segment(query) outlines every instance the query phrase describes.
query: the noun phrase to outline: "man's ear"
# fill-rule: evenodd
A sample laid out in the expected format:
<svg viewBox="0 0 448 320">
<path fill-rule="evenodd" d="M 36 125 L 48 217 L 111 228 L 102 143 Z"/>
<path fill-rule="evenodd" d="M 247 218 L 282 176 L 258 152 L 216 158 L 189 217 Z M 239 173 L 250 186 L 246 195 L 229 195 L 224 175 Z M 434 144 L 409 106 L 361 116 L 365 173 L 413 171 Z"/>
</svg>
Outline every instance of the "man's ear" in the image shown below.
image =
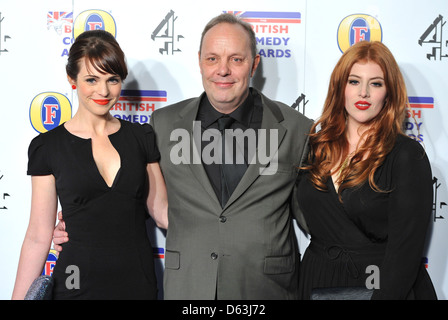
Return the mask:
<svg viewBox="0 0 448 320">
<path fill-rule="evenodd" d="M 251 72 L 251 76 L 252 78 L 260 62 L 261 58 L 259 54 L 257 54 L 254 59 Z"/>
</svg>

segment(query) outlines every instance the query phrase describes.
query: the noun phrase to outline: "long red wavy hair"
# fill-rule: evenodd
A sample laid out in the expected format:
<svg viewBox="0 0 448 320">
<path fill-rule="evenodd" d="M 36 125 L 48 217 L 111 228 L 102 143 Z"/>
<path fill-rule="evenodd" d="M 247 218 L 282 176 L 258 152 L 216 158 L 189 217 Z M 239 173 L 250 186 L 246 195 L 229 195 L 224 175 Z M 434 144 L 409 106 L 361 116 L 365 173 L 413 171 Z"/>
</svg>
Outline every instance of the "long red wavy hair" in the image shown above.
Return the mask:
<svg viewBox="0 0 448 320">
<path fill-rule="evenodd" d="M 375 171 L 383 163 L 386 156 L 393 148 L 397 135 L 403 134 L 403 125 L 406 109 L 409 105 L 405 83 L 397 62 L 388 48 L 380 42 L 362 41 L 352 46 L 341 56 L 332 73 L 322 115 L 311 129 L 310 140 L 311 151 L 308 160 L 308 165 L 304 168 L 309 170 L 312 183 L 318 189 L 323 191 L 327 189 L 326 183 L 331 174 L 331 169 L 341 170 L 338 181 L 340 185 L 338 190 L 339 198 L 343 189 L 359 186 L 368 180 L 371 188 L 378 192 L 382 192 L 375 183 L 374 178 Z M 357 148 L 345 169 L 340 162 L 348 156 L 348 143 L 346 135 L 345 89 L 352 66 L 358 62 L 373 62 L 379 65 L 383 72 L 387 92 L 384 106 L 380 112 L 371 122 L 369 127 L 362 135 L 360 140 L 365 142 Z"/>
</svg>

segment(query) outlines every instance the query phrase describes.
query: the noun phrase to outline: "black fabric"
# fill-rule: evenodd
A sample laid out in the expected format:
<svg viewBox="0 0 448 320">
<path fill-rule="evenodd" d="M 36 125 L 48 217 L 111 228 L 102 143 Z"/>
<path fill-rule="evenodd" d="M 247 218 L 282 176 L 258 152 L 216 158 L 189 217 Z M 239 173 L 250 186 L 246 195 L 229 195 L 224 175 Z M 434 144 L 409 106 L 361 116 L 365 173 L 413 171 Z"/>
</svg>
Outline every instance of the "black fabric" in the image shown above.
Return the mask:
<svg viewBox="0 0 448 320">
<path fill-rule="evenodd" d="M 146 220 L 148 216 L 146 209 L 146 199 L 148 187 L 148 181 L 146 169 L 147 163 L 158 161 L 160 156 L 155 141 L 154 133 L 150 125 L 142 125 L 120 120 L 121 126 L 117 132 L 108 137 L 120 156 L 121 166 L 110 188 L 99 172 L 93 158 L 91 140 L 73 135 L 62 125 L 33 139 L 29 148 L 28 175 L 54 175 L 59 199 L 70 242 L 64 244 L 53 272 L 54 282 L 53 299 L 157 299 L 157 289 L 152 250 L 146 231 Z M 78 267 L 80 278 L 80 289 L 67 288 L 66 281 L 72 272 L 67 273 L 67 267 L 74 265 Z"/>
<path fill-rule="evenodd" d="M 408 137 L 399 135 L 393 149 L 375 173 L 375 182 L 383 192 L 375 192 L 367 182 L 357 188 L 345 189 L 342 193 L 342 204 L 339 200 L 331 178 L 327 182 L 328 191 L 319 191 L 312 185 L 307 172 L 302 172 L 298 188 L 298 200 L 310 231 L 311 240 L 301 263 L 301 274 L 299 283 L 302 299 L 309 299 L 312 290 L 319 287 L 366 286 L 366 280 L 370 274 L 366 272 L 367 267 L 373 265 L 379 267 L 379 289 L 374 291 L 371 299 L 410 299 L 421 297 L 428 299 L 436 299 L 436 295 L 431 281 L 422 263 L 423 252 L 428 226 L 431 218 L 433 197 L 432 175 L 429 161 L 421 145 Z"/>
<path fill-rule="evenodd" d="M 251 88 L 248 96 L 241 106 L 231 113 L 227 115 L 235 120 L 233 122 L 228 129 L 240 129 L 244 132 L 247 130 L 255 130 L 256 138 L 258 134 L 258 129 L 260 129 L 263 115 L 263 109 L 260 95 L 254 90 L 251 90 Z M 201 135 L 203 135 L 206 130 L 211 129 L 219 130 L 218 125 L 218 119 L 224 115 L 216 110 L 209 101 L 205 94 L 200 104 L 196 120 L 201 122 Z M 207 175 L 218 198 L 221 202 L 222 193 L 221 188 L 222 188 L 221 177 L 222 173 L 220 163 L 207 163 L 203 161 L 202 163 Z M 204 149 L 213 141 L 207 141 L 203 139 L 201 141 L 201 155 L 204 155 Z M 246 143 L 244 147 L 244 159 L 246 163 L 249 163 L 250 159 L 248 159 L 248 144 Z"/>
<path fill-rule="evenodd" d="M 221 133 L 222 139 L 222 148 L 221 179 L 221 206 L 224 207 L 233 192 L 247 169 L 247 164 L 238 148 L 231 143 L 232 136 L 228 136 L 226 132 L 234 121 L 234 119 L 228 116 L 224 116 L 218 119 L 218 128 Z M 238 153 L 240 153 L 240 157 L 243 161 L 243 163 L 238 163 Z"/>
</svg>

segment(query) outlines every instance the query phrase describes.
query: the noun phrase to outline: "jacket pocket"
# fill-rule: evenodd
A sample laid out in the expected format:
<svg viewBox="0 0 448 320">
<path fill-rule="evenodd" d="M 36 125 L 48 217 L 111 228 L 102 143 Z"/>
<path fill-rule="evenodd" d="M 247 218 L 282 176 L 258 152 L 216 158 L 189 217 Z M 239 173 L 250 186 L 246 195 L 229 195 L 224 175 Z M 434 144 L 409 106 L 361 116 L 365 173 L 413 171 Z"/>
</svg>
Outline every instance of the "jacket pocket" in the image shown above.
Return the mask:
<svg viewBox="0 0 448 320">
<path fill-rule="evenodd" d="M 291 273 L 294 269 L 294 262 L 292 254 L 287 256 L 277 256 L 267 257 L 265 258 L 264 273 L 267 274 L 276 274 Z"/>
<path fill-rule="evenodd" d="M 180 252 L 174 251 L 166 250 L 165 257 L 165 268 L 177 270 L 180 269 Z"/>
</svg>

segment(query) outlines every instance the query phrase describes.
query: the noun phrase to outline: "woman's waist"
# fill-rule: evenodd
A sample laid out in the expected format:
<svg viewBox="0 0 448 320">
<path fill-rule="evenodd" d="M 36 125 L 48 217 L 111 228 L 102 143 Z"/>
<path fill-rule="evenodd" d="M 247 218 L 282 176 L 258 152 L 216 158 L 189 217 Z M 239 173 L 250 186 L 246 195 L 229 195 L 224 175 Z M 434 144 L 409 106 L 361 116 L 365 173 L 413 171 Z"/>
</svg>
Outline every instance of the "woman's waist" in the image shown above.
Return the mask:
<svg viewBox="0 0 448 320">
<path fill-rule="evenodd" d="M 344 243 L 335 241 L 312 238 L 308 247 L 316 253 L 321 253 L 331 256 L 335 255 L 338 256 L 341 254 L 349 254 L 361 256 L 368 255 L 366 256 L 380 255 L 384 254 L 387 246 L 387 242 L 376 243 L 374 242 Z"/>
<path fill-rule="evenodd" d="M 77 253 L 88 254 L 117 254 L 136 251 L 141 250 L 152 250 L 151 243 L 147 237 L 142 237 L 139 239 L 134 239 L 131 241 L 115 241 L 111 242 L 103 241 L 90 241 L 87 239 L 79 239 L 73 238 L 69 236 L 69 241 L 63 244 L 62 245 L 62 252 L 59 254 L 61 255 L 65 252 L 76 255 Z"/>
<path fill-rule="evenodd" d="M 312 239 L 308 247 L 307 252 L 318 259 L 322 265 L 333 266 L 332 268 L 340 268 L 345 269 L 348 274 L 354 279 L 363 278 L 371 268 L 379 268 L 383 260 L 387 243 L 369 243 L 347 244 L 328 241 L 324 242 L 324 241 Z"/>
</svg>

